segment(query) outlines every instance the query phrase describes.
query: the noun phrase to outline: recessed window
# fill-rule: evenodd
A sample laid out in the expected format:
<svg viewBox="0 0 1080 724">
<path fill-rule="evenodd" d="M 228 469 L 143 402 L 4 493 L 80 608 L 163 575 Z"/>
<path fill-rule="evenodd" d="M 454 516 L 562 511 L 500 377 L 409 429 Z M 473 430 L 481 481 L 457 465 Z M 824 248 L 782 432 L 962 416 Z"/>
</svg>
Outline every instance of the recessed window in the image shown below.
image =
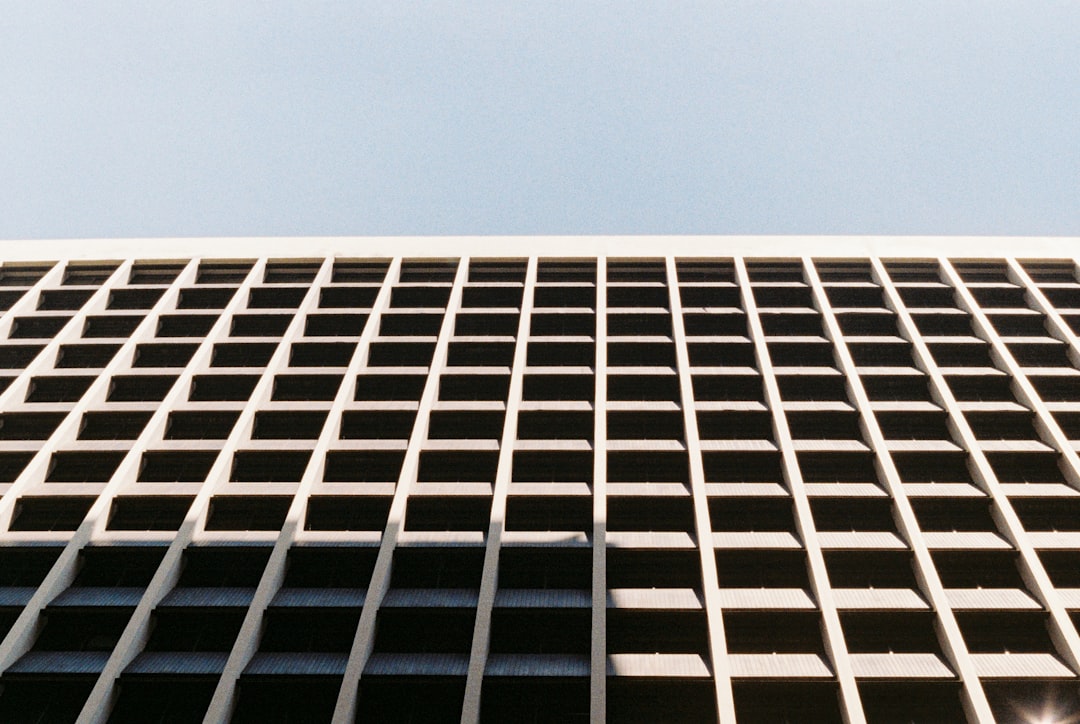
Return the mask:
<svg viewBox="0 0 1080 724">
<path fill-rule="evenodd" d="M 324 482 L 397 482 L 404 459 L 404 451 L 334 451 L 328 453 L 324 473 Z"/>
<path fill-rule="evenodd" d="M 34 453 L 30 452 L 5 452 L 0 454 L 0 481 L 5 483 L 14 482 L 34 457 Z"/>
<path fill-rule="evenodd" d="M 288 552 L 287 565 L 283 587 L 290 588 L 366 588 L 373 573 L 377 558 L 378 549 L 373 547 L 361 547 L 339 546 L 330 547 L 316 546 L 293 546 Z"/>
<path fill-rule="evenodd" d="M 0 440 L 46 440 L 51 436 L 66 416 L 66 413 L 16 413 L 10 412 L 0 415 Z"/>
<path fill-rule="evenodd" d="M 7 546 L 0 549 L 0 586 L 9 587 L 37 587 L 45 578 L 64 549 L 61 545 L 21 547 Z"/>
<path fill-rule="evenodd" d="M 759 482 L 780 482 L 784 479 L 779 455 L 772 451 L 746 451 L 742 452 L 724 451 L 725 452 L 706 453 L 703 457 L 705 478 L 707 482 L 726 483 Z"/>
<path fill-rule="evenodd" d="M 186 266 L 185 262 L 136 262 L 131 268 L 128 284 L 133 285 L 163 285 L 172 283 Z"/>
<path fill-rule="evenodd" d="M 16 503 L 10 528 L 13 531 L 75 531 L 97 498 L 91 496 L 23 496 Z"/>
<path fill-rule="evenodd" d="M 803 551 L 795 550 L 760 549 L 717 549 L 715 554 L 720 588 L 800 588 L 806 590 L 810 589 L 806 555 Z"/>
<path fill-rule="evenodd" d="M 505 401 L 509 392 L 510 375 L 466 375 L 444 374 L 439 379 L 439 392 L 438 399 L 442 401 L 473 401 L 486 400 Z"/>
<path fill-rule="evenodd" d="M 379 289 L 375 286 L 365 287 L 325 287 L 320 290 L 319 308 L 368 308 L 372 307 L 377 297 Z"/>
<path fill-rule="evenodd" d="M 464 412 L 442 411 L 435 411 L 430 414 L 428 433 L 429 439 L 500 439 L 503 433 L 504 413 L 500 412 L 492 412 L 470 411 Z"/>
<path fill-rule="evenodd" d="M 527 401 L 537 401 L 546 400 L 553 401 L 592 400 L 595 395 L 595 378 L 590 375 L 552 375 L 526 374 L 523 383 L 523 399 Z"/>
<path fill-rule="evenodd" d="M 427 375 L 398 375 L 362 374 L 357 377 L 355 395 L 355 401 L 420 401 L 427 381 Z"/>
<path fill-rule="evenodd" d="M 255 588 L 258 584 L 265 566 L 271 553 L 271 547 L 189 546 L 184 552 L 181 573 L 177 586 L 198 588 L 219 587 L 232 587 Z"/>
<path fill-rule="evenodd" d="M 161 337 L 203 337 L 208 334 L 218 319 L 218 315 L 197 314 L 195 315 L 162 315 L 158 320 L 156 336 Z"/>
<path fill-rule="evenodd" d="M 266 265 L 263 282 L 269 284 L 294 283 L 301 283 L 308 284 L 314 281 L 322 262 L 300 262 L 292 260 L 287 261 L 271 261 Z"/>
<path fill-rule="evenodd" d="M 165 451 L 161 452 L 144 452 L 138 476 L 138 482 L 201 482 L 206 479 L 218 455 L 217 451 Z"/>
<path fill-rule="evenodd" d="M 436 346 L 434 342 L 375 342 L 370 345 L 368 360 L 368 367 L 425 367 L 431 364 Z"/>
<path fill-rule="evenodd" d="M 20 369 L 25 367 L 36 358 L 39 353 L 44 349 L 44 345 L 0 345 L 0 368 L 13 369 Z"/>
<path fill-rule="evenodd" d="M 45 482 L 108 482 L 126 455 L 126 452 L 106 451 L 81 451 L 79 452 L 59 452 L 53 453 Z"/>
<path fill-rule="evenodd" d="M 240 284 L 246 279 L 248 273 L 255 264 L 250 261 L 224 262 L 218 261 L 204 261 L 198 266 L 196 284 Z"/>
<path fill-rule="evenodd" d="M 198 344 L 141 344 L 136 347 L 135 356 L 131 366 L 136 368 L 157 367 L 161 368 L 168 367 L 184 367 L 189 363 L 198 348 Z"/>
<path fill-rule="evenodd" d="M 591 483 L 593 476 L 593 451 L 568 451 L 564 450 L 526 451 L 514 451 L 512 476 L 513 482 L 580 482 Z"/>
<path fill-rule="evenodd" d="M 607 399 L 613 401 L 679 401 L 681 397 L 678 378 L 674 375 L 610 374 L 607 379 Z"/>
<path fill-rule="evenodd" d="M 193 379 L 189 396 L 190 401 L 245 401 L 249 399 L 260 378 L 259 375 L 196 375 Z"/>
<path fill-rule="evenodd" d="M 145 317 L 128 315 L 111 315 L 109 316 L 91 316 L 86 318 L 82 336 L 86 338 L 113 338 L 118 337 L 122 338 L 130 336 Z"/>
<path fill-rule="evenodd" d="M 455 318 L 454 335 L 459 336 L 516 336 L 519 324 L 519 317 L 515 314 L 458 313 Z"/>
<path fill-rule="evenodd" d="M 79 554 L 79 570 L 72 584 L 75 587 L 144 587 L 148 585 L 156 572 L 166 552 L 166 546 L 89 546 L 82 549 Z"/>
<path fill-rule="evenodd" d="M 264 412 L 256 413 L 252 435 L 252 439 L 317 439 L 324 428 L 327 416 L 326 412 Z"/>
<path fill-rule="evenodd" d="M 165 432 L 164 439 L 227 439 L 239 416 L 239 412 L 225 411 L 196 411 L 194 412 L 174 412 L 170 413 Z"/>
<path fill-rule="evenodd" d="M 488 342 L 450 342 L 448 351 L 447 365 L 451 367 L 460 366 L 494 366 L 509 367 L 513 365 L 515 349 L 515 343 Z"/>
<path fill-rule="evenodd" d="M 596 350 L 594 342 L 547 342 L 529 341 L 527 349 L 527 359 L 526 364 L 531 367 L 554 367 L 558 366 L 581 367 L 592 367 L 595 363 Z"/>
<path fill-rule="evenodd" d="M 248 308 L 294 309 L 299 307 L 308 291 L 307 287 L 258 287 L 250 290 L 248 301 Z"/>
<path fill-rule="evenodd" d="M 6 287 L 15 286 L 31 286 L 35 284 L 53 267 L 53 263 L 35 263 L 5 262 L 0 268 L 0 286 Z"/>
<path fill-rule="evenodd" d="M 109 295 L 108 309 L 149 309 L 156 305 L 166 290 L 112 290 Z"/>
<path fill-rule="evenodd" d="M 234 456 L 231 478 L 233 482 L 299 482 L 311 456 L 311 451 L 277 451 L 238 451 Z"/>
<path fill-rule="evenodd" d="M 381 531 L 385 528 L 389 513 L 392 498 L 385 496 L 312 496 L 309 500 L 304 530 L 329 531 Z"/>
<path fill-rule="evenodd" d="M 429 450 L 421 452 L 419 464 L 418 480 L 422 482 L 494 482 L 498 459 L 498 452 L 462 450 Z"/>
<path fill-rule="evenodd" d="M 492 287 L 476 286 L 467 286 L 463 289 L 462 306 L 466 308 L 520 308 L 523 294 L 523 286 L 496 286 Z"/>
<path fill-rule="evenodd" d="M 506 522 L 506 531 L 574 531 L 591 532 L 593 527 L 592 498 L 585 496 L 512 496 L 507 499 Z"/>
<path fill-rule="evenodd" d="M 607 502 L 607 525 L 609 531 L 626 531 L 647 532 L 664 531 L 693 533 L 695 525 L 692 499 L 688 496 L 609 496 Z M 587 497 L 584 501 L 592 503 Z"/>
<path fill-rule="evenodd" d="M 279 337 L 284 334 L 293 318 L 291 315 L 258 314 L 240 314 L 232 316 L 230 336 L 237 337 Z"/>
<path fill-rule="evenodd" d="M 724 497 L 709 498 L 708 504 L 711 526 L 714 531 L 727 532 L 795 532 L 795 521 L 792 501 L 786 497 L 756 497 L 752 498 Z"/>
<path fill-rule="evenodd" d="M 699 554 L 696 550 L 666 550 L 615 548 L 609 548 L 607 552 L 607 584 L 609 588 L 701 588 L 701 566 Z"/>
<path fill-rule="evenodd" d="M 468 280 L 470 283 L 481 282 L 524 282 L 527 268 L 527 262 L 520 260 L 478 260 L 474 259 L 469 262 Z"/>
<path fill-rule="evenodd" d="M 37 309 L 41 311 L 60 311 L 80 309 L 94 294 L 94 290 L 88 289 L 54 289 L 41 291 L 38 298 Z"/>
<path fill-rule="evenodd" d="M 685 452 L 608 451 L 607 455 L 608 477 L 609 482 L 687 482 L 689 478 L 689 461 Z"/>
<path fill-rule="evenodd" d="M 511 547 L 500 551 L 498 579 L 500 589 L 590 589 L 592 578 L 592 550 L 587 548 L 551 547 Z"/>
<path fill-rule="evenodd" d="M 595 333 L 595 318 L 594 314 L 566 313 L 553 314 L 535 313 L 530 318 L 530 335 L 535 336 L 587 336 L 592 337 Z"/>
<path fill-rule="evenodd" d="M 67 316 L 36 316 L 34 317 L 16 317 L 11 327 L 9 337 L 13 339 L 52 338 L 64 327 L 71 318 Z"/>
<path fill-rule="evenodd" d="M 128 376 L 116 375 L 111 379 L 107 401 L 112 402 L 162 401 L 176 382 L 177 375 L 148 375 Z"/>
<path fill-rule="evenodd" d="M 78 439 L 85 440 L 133 440 L 137 438 L 148 423 L 152 416 L 152 412 L 86 412 L 82 419 Z"/>
<path fill-rule="evenodd" d="M 519 413 L 517 439 L 580 439 L 591 440 L 594 432 L 593 412 L 561 411 L 524 411 Z"/>
<path fill-rule="evenodd" d="M 292 498 L 288 496 L 269 495 L 255 496 L 225 496 L 219 495 L 211 499 L 206 524 L 206 531 L 266 531 L 279 530 L 284 523 Z"/>
<path fill-rule="evenodd" d="M 70 262 L 65 269 L 62 284 L 67 285 L 99 285 L 105 283 L 119 266 L 121 262 Z"/>
<path fill-rule="evenodd" d="M 214 345 L 210 366 L 215 367 L 264 367 L 268 365 L 277 347 L 277 343 L 223 343 Z"/>
<path fill-rule="evenodd" d="M 741 313 L 696 313 L 688 312 L 683 315 L 685 331 L 688 336 L 714 336 L 747 337 L 748 333 L 745 315 Z"/>
<path fill-rule="evenodd" d="M 150 638 L 146 645 L 146 651 L 213 652 L 226 653 L 230 651 L 244 620 L 246 609 L 239 607 L 216 607 L 212 609 L 195 609 L 160 607 L 154 613 Z M 198 718 L 206 711 L 202 708 Z M 132 718 L 133 722 L 142 720 Z"/>
<path fill-rule="evenodd" d="M 58 352 L 55 367 L 59 369 L 76 368 L 103 368 L 109 363 L 121 346 L 117 344 L 78 344 L 61 346 Z"/>
<path fill-rule="evenodd" d="M 379 410 L 381 411 L 348 411 L 343 414 L 340 436 L 343 439 L 408 439 L 411 435 L 414 426 L 416 415 L 416 411 Z"/>
<path fill-rule="evenodd" d="M 204 289 L 180 289 L 177 305 L 177 309 L 224 309 L 236 293 L 236 288 L 206 288 Z"/>
<path fill-rule="evenodd" d="M 368 317 L 366 314 L 310 314 L 306 317 L 304 335 L 310 337 L 339 337 L 343 336 L 358 337 L 362 334 Z"/>
<path fill-rule="evenodd" d="M 445 308 L 449 300 L 451 290 L 450 286 L 395 286 L 391 291 L 390 308 Z"/>
<path fill-rule="evenodd" d="M 534 304 L 536 308 L 571 308 L 594 309 L 596 301 L 596 290 L 591 284 L 584 286 L 537 286 L 534 290 Z"/>
<path fill-rule="evenodd" d="M 405 523 L 405 530 L 420 531 L 486 531 L 488 527 L 491 498 L 487 496 L 450 496 L 437 498 L 412 496 L 408 502 Z"/>
<path fill-rule="evenodd" d="M 194 498 L 187 496 L 121 496 L 113 499 L 112 510 L 107 527 L 108 530 L 134 531 L 174 531 L 179 530 Z"/>
<path fill-rule="evenodd" d="M 355 343 L 295 343 L 290 350 L 290 366 L 297 367 L 347 367 L 351 361 L 356 347 Z"/>
<path fill-rule="evenodd" d="M 339 375 L 277 375 L 274 379 L 272 399 L 282 401 L 332 401 L 340 388 L 343 377 Z"/>
</svg>

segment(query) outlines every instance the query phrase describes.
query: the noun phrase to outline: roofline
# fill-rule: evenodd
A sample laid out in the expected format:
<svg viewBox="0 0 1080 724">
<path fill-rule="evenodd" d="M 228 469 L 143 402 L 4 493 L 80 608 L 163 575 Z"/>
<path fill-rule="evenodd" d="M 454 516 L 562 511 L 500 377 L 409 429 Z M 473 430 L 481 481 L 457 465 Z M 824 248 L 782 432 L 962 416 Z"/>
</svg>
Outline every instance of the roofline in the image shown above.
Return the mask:
<svg viewBox="0 0 1080 724">
<path fill-rule="evenodd" d="M 403 256 L 452 257 L 467 256 L 500 257 L 550 256 L 561 257 L 607 256 L 618 257 L 696 256 L 813 257 L 1013 257 L 1031 258 L 1074 257 L 1080 249 L 1080 237 L 1007 236 L 772 235 L 495 235 L 481 236 L 201 237 L 25 240 L 0 241 L 0 259 L 15 261 L 67 259 L 145 258 L 160 259 L 201 257 L 232 258 L 291 257 L 384 257 Z"/>
</svg>

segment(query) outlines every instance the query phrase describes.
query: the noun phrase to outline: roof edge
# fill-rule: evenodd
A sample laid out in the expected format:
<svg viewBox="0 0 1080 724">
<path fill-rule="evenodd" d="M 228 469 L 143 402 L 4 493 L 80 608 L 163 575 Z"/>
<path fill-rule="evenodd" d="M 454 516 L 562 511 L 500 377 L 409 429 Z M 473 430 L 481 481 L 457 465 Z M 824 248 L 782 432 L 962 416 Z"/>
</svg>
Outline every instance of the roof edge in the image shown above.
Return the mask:
<svg viewBox="0 0 1080 724">
<path fill-rule="evenodd" d="M 650 257 L 662 256 L 849 257 L 879 256 L 884 257 L 988 257 L 1015 256 L 1027 258 L 1073 257 L 1080 248 L 1080 237 L 1014 236 L 893 236 L 871 235 L 539 235 L 494 235 L 488 236 L 202 237 L 21 240 L 0 241 L 0 258 L 13 261 L 61 259 L 239 257 L 327 257 L 448 256 L 518 257 L 535 255 L 562 257 L 603 256 Z"/>
</svg>

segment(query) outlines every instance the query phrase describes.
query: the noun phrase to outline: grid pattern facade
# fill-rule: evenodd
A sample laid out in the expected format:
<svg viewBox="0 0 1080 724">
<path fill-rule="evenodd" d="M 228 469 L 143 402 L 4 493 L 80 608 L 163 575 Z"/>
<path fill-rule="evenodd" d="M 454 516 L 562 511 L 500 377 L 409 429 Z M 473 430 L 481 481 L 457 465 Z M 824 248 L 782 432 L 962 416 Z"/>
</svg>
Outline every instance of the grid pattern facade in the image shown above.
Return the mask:
<svg viewBox="0 0 1080 724">
<path fill-rule="evenodd" d="M 1080 285 L 1074 260 L 984 259 L 527 258 L 294 259 L 8 263 L 0 276 L 0 722 L 441 721 L 1007 722 L 1076 714 L 1080 647 Z"/>
</svg>

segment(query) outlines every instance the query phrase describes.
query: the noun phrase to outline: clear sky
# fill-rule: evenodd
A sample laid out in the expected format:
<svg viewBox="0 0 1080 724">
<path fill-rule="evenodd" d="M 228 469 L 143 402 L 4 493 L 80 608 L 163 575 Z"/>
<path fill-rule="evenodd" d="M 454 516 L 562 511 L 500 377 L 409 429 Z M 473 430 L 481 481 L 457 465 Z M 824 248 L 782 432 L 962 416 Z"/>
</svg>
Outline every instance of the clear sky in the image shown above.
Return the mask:
<svg viewBox="0 0 1080 724">
<path fill-rule="evenodd" d="M 1080 2 L 920 0 L 664 1 L 321 2 L 0 0 L 0 239 L 126 236 L 679 233 L 995 234 L 1080 235 Z"/>
</svg>

